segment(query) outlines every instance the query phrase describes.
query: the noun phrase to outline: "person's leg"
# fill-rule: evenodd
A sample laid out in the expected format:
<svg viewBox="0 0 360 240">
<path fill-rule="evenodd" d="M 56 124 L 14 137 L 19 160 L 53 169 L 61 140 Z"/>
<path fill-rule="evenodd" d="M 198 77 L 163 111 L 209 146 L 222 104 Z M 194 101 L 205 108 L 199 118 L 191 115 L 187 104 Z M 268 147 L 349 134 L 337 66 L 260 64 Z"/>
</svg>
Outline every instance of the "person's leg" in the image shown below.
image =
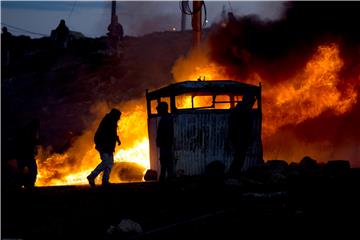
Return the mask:
<svg viewBox="0 0 360 240">
<path fill-rule="evenodd" d="M 97 165 L 97 167 L 93 170 L 89 176 L 90 177 L 94 179 L 106 168 L 106 164 L 103 157 L 103 153 L 100 153 L 101 162 Z"/>
<path fill-rule="evenodd" d="M 175 177 L 175 173 L 173 159 L 171 158 L 168 159 L 167 168 L 167 178 L 169 179 L 173 179 Z"/>
<path fill-rule="evenodd" d="M 247 149 L 239 147 L 241 148 L 236 149 L 234 155 L 234 159 L 230 167 L 230 176 L 235 177 L 239 177 L 241 173 L 241 170 L 245 161 L 246 154 L 246 150 Z"/>
<path fill-rule="evenodd" d="M 37 174 L 37 168 L 36 161 L 37 160 L 33 159 L 32 160 L 29 164 L 28 169 L 29 167 L 29 187 L 34 187 L 35 185 Z"/>
<path fill-rule="evenodd" d="M 164 147 L 160 149 L 160 155 L 161 171 L 160 180 L 164 180 L 167 179 L 172 178 L 174 174 L 173 173 L 172 154 L 172 150 L 173 149 Z"/>
<path fill-rule="evenodd" d="M 101 152 L 100 155 L 101 161 L 97 166 L 87 177 L 88 180 L 91 187 L 95 187 L 95 178 L 106 168 L 106 164 L 104 160 L 103 155 Z"/>
<path fill-rule="evenodd" d="M 160 161 L 161 168 L 160 172 L 159 181 L 163 181 L 165 180 L 166 172 L 166 164 L 164 162 Z"/>
<path fill-rule="evenodd" d="M 105 165 L 102 180 L 102 185 L 104 185 L 109 184 L 109 180 L 111 169 L 112 169 L 114 160 L 113 159 L 113 154 L 105 153 L 103 153 L 102 156 L 101 156 Z"/>
</svg>

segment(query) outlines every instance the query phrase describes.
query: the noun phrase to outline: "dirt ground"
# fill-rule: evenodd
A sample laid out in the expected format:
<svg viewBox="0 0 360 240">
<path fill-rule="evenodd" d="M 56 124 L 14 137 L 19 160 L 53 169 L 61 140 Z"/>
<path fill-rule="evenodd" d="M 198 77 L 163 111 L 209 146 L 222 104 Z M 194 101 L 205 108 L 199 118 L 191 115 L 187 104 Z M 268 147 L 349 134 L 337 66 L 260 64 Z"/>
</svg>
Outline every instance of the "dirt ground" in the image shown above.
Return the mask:
<svg viewBox="0 0 360 240">
<path fill-rule="evenodd" d="M 360 212 L 359 201 L 359 175 L 343 178 L 329 178 L 295 179 L 285 184 L 258 184 L 228 179 L 224 181 L 201 178 L 180 179 L 164 183 L 152 182 L 113 184 L 106 188 L 99 187 L 92 189 L 87 186 L 38 187 L 32 190 L 22 189 L 13 192 L 3 188 L 2 203 L 2 238 L 13 239 L 195 239 L 239 239 L 245 234 L 253 237 L 264 236 L 287 236 L 291 238 L 299 236 L 331 236 L 338 233 L 343 237 L 350 236 L 352 231 L 356 231 L 356 223 Z M 129 219 L 141 225 L 142 232 L 129 232 L 116 230 L 109 233 L 111 224 L 115 227 L 124 219 Z"/>
</svg>

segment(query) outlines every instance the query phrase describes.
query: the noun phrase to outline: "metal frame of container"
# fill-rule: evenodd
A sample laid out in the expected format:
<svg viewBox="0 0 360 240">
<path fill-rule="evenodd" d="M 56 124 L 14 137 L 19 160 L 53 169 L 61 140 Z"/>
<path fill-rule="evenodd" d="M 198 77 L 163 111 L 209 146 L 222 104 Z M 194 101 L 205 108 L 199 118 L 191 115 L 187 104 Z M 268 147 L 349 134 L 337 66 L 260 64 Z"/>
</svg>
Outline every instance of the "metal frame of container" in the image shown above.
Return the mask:
<svg viewBox="0 0 360 240">
<path fill-rule="evenodd" d="M 242 171 L 246 170 L 255 165 L 263 159 L 262 150 L 261 131 L 262 121 L 261 96 L 261 84 L 257 86 L 229 80 L 222 81 L 186 81 L 172 84 L 154 91 L 150 91 L 146 90 L 147 110 L 148 116 L 148 128 L 150 152 L 150 168 L 160 173 L 159 150 L 156 145 L 156 138 L 157 128 L 160 117 L 154 111 L 153 103 L 157 103 L 165 100 L 169 103 L 170 111 L 174 120 L 174 145 L 173 150 L 175 162 L 175 170 L 178 175 L 184 175 L 191 176 L 204 174 L 206 166 L 214 161 L 219 161 L 223 163 L 227 172 L 234 157 L 234 151 L 229 141 L 229 117 L 236 103 L 236 96 L 242 96 L 247 93 L 255 96 L 256 102 L 252 110 L 253 120 L 252 142 L 247 153 L 245 162 Z M 204 107 L 194 107 L 194 98 L 196 96 L 212 96 L 212 105 Z M 191 96 L 191 107 L 183 109 L 178 108 L 176 102 L 178 96 L 186 96 Z M 229 96 L 229 100 L 225 102 L 217 102 L 216 97 L 221 95 Z M 215 105 L 223 103 L 229 104 L 229 109 L 216 109 Z"/>
</svg>

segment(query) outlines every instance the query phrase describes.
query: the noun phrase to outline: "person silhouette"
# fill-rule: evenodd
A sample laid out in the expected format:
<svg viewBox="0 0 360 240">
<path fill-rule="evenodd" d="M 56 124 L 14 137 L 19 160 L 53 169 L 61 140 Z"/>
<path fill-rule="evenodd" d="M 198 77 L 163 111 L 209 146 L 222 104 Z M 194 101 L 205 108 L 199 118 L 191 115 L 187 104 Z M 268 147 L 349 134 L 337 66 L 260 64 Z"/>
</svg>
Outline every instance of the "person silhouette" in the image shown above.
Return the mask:
<svg viewBox="0 0 360 240">
<path fill-rule="evenodd" d="M 35 159 L 37 152 L 37 147 L 39 144 L 39 135 L 40 121 L 37 119 L 33 119 L 24 127 L 26 128 L 21 129 L 18 135 L 17 142 L 17 146 L 18 152 L 17 150 L 16 157 L 18 166 L 20 186 L 27 188 L 31 188 L 35 186 L 38 171 L 37 170 L 37 164 Z"/>
<path fill-rule="evenodd" d="M 256 100 L 254 95 L 248 94 L 244 94 L 242 101 L 238 103 L 232 111 L 230 115 L 229 128 L 229 135 L 231 143 L 234 149 L 234 158 L 231 164 L 230 169 L 230 176 L 240 176 L 241 170 L 245 162 L 246 156 L 247 151 L 250 145 L 252 136 L 252 117 L 251 110 Z"/>
<path fill-rule="evenodd" d="M 160 162 L 161 168 L 159 180 L 163 182 L 166 178 L 169 179 L 174 177 L 173 144 L 173 140 L 174 136 L 173 129 L 173 120 L 172 116 L 168 112 L 168 104 L 165 102 L 159 102 L 157 108 L 158 113 L 160 116 L 160 120 L 158 126 L 156 140 L 157 147 L 161 148 L 160 149 Z"/>
<path fill-rule="evenodd" d="M 98 128 L 94 136 L 95 148 L 100 154 L 101 162 L 87 177 L 89 183 L 91 187 L 95 187 L 95 178 L 103 171 L 102 182 L 102 186 L 107 186 L 109 183 L 109 178 L 112 167 L 114 162 L 113 155 L 115 148 L 117 142 L 120 146 L 121 142 L 117 133 L 117 124 L 120 119 L 121 113 L 117 108 L 113 108 L 110 112 L 106 114 L 100 123 Z"/>
<path fill-rule="evenodd" d="M 67 48 L 67 47 L 69 40 L 70 31 L 68 27 L 66 26 L 65 22 L 66 21 L 62 19 L 56 29 L 51 31 L 51 36 L 58 46 L 58 47 L 63 48 Z"/>
<path fill-rule="evenodd" d="M 7 66 L 8 66 L 10 62 L 10 58 L 11 52 L 13 48 L 13 38 L 12 34 L 8 31 L 7 27 L 3 27 L 2 29 L 1 40 L 1 59 L 2 65 Z"/>
</svg>

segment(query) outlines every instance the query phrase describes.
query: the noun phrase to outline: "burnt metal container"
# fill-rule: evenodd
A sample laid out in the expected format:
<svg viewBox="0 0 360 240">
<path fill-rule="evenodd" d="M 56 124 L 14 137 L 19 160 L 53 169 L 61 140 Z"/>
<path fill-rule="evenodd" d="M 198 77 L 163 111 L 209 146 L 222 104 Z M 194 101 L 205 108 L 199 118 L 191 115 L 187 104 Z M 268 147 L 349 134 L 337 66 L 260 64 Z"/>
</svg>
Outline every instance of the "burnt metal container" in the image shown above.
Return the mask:
<svg viewBox="0 0 360 240">
<path fill-rule="evenodd" d="M 242 98 L 245 94 L 254 96 L 256 101 L 251 111 L 252 126 L 250 144 L 246 155 L 246 159 L 242 171 L 246 170 L 262 161 L 262 150 L 261 131 L 262 121 L 261 98 L 261 84 L 258 86 L 227 80 L 223 81 L 188 81 L 172 84 L 154 91 L 150 91 L 146 90 L 147 110 L 148 116 L 148 129 L 150 149 L 150 168 L 160 173 L 159 150 L 156 145 L 156 137 L 157 129 L 160 118 L 157 113 L 156 108 L 158 102 L 162 101 L 168 103 L 174 122 L 174 137 L 173 154 L 175 161 L 175 172 L 179 175 L 185 175 L 189 176 L 202 175 L 205 173 L 206 166 L 215 161 L 220 161 L 224 166 L 227 172 L 234 158 L 234 148 L 231 143 L 229 137 L 229 121 L 230 115 L 237 103 L 241 102 Z"/>
</svg>

